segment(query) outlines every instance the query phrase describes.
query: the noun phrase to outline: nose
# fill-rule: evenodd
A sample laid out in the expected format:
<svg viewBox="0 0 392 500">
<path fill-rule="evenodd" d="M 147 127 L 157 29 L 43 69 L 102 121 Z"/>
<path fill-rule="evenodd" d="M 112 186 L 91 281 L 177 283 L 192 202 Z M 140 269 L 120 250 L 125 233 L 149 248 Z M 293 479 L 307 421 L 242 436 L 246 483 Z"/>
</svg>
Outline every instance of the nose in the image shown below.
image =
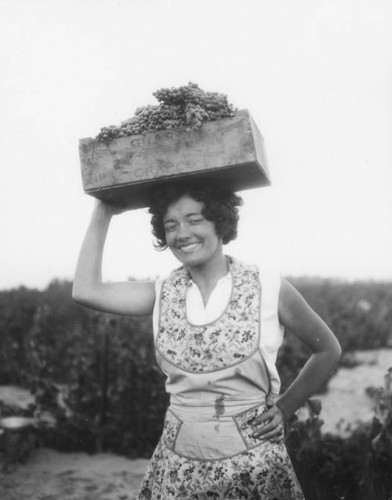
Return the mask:
<svg viewBox="0 0 392 500">
<path fill-rule="evenodd" d="M 177 240 L 182 241 L 189 239 L 190 235 L 189 228 L 187 224 L 181 223 L 183 224 L 179 224 L 177 231 Z"/>
</svg>

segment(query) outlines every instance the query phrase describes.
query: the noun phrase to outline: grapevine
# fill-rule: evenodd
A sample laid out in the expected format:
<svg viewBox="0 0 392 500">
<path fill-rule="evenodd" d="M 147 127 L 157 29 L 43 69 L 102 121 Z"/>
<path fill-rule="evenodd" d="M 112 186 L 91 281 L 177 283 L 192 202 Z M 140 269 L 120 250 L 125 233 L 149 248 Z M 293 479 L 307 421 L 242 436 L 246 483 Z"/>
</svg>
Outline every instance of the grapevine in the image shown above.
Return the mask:
<svg viewBox="0 0 392 500">
<path fill-rule="evenodd" d="M 178 88 L 165 88 L 155 91 L 153 95 L 158 101 L 159 105 L 147 105 L 136 109 L 134 116 L 124 121 L 118 126 L 113 125 L 101 128 L 100 132 L 95 139 L 99 141 L 105 141 L 115 138 L 143 134 L 147 132 L 170 129 L 184 126 L 198 130 L 204 122 L 213 121 L 224 118 L 233 117 L 235 113 L 233 106 L 228 101 L 226 95 L 220 93 L 203 91 L 197 84 L 189 82 L 187 86 L 182 86 Z"/>
</svg>

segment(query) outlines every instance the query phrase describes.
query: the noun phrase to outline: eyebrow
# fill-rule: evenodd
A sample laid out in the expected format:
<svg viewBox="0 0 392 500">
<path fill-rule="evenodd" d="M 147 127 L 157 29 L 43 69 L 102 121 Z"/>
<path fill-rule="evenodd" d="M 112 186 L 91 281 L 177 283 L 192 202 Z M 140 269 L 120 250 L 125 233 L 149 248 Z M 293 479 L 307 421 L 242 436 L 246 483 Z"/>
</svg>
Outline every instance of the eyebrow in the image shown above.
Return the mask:
<svg viewBox="0 0 392 500">
<path fill-rule="evenodd" d="M 184 216 L 187 218 L 194 216 L 203 216 L 203 215 L 202 211 L 198 212 L 194 212 L 188 213 Z M 163 222 L 164 224 L 170 222 L 176 222 L 176 220 L 174 219 L 165 219 L 164 217 Z"/>
</svg>

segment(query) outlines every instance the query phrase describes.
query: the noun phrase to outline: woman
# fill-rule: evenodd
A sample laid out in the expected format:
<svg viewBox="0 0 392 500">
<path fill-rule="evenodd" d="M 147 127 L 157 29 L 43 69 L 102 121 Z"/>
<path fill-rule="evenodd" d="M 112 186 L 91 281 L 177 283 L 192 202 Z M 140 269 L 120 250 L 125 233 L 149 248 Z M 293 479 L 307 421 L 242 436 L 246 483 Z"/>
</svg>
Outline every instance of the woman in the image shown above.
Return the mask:
<svg viewBox="0 0 392 500">
<path fill-rule="evenodd" d="M 81 304 L 103 311 L 120 314 L 153 314 L 154 332 L 157 360 L 167 377 L 166 388 L 170 395 L 170 405 L 166 414 L 163 433 L 152 458 L 139 492 L 138 499 L 265 499 L 298 500 L 303 496 L 282 440 L 284 420 L 302 406 L 327 378 L 340 356 L 340 347 L 333 333 L 290 284 L 276 275 L 242 263 L 224 254 L 222 246 L 237 237 L 238 207 L 242 200 L 233 193 L 204 185 L 171 184 L 156 190 L 150 209 L 153 232 L 160 248 L 169 248 L 181 264 L 166 280 L 139 282 L 103 283 L 101 277 L 101 264 L 104 244 L 111 217 L 122 210 L 104 202 L 97 202 L 80 254 L 74 282 L 73 297 Z M 281 326 L 286 327 L 310 348 L 312 355 L 294 382 L 283 394 L 279 394 L 280 383 L 275 364 L 277 353 L 283 337 Z"/>
</svg>

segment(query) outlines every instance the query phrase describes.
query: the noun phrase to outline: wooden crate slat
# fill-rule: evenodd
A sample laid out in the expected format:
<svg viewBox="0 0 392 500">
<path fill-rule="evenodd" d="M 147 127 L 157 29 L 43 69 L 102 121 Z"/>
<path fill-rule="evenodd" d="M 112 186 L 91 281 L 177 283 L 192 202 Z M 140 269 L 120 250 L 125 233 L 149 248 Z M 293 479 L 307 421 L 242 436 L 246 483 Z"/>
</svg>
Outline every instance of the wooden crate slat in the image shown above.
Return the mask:
<svg viewBox="0 0 392 500">
<path fill-rule="evenodd" d="M 236 113 L 234 117 L 206 123 L 198 130 L 190 130 L 185 127 L 114 139 L 105 143 L 89 139 L 81 139 L 79 147 L 83 187 L 86 193 L 102 199 L 130 202 L 133 209 L 148 205 L 151 185 L 175 179 L 200 179 L 208 177 L 223 183 L 229 188 L 240 190 L 269 184 L 269 175 L 266 160 L 263 139 L 248 111 L 243 110 Z"/>
</svg>

